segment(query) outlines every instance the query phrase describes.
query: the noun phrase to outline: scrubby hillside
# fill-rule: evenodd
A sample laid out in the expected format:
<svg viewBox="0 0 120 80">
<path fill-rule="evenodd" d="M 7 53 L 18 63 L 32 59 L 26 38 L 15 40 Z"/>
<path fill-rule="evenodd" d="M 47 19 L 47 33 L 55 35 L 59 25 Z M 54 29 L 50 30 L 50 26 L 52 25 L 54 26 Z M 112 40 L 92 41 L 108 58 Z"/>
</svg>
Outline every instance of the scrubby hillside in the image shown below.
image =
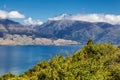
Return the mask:
<svg viewBox="0 0 120 80">
<path fill-rule="evenodd" d="M 107 43 L 101 44 L 95 44 L 91 41 L 88 41 L 87 45 L 85 45 L 82 49 L 77 51 L 73 56 L 69 56 L 69 55 L 66 57 L 61 56 L 57 56 L 48 61 L 43 61 L 34 66 L 32 69 L 30 69 L 24 73 L 17 76 L 13 75 L 14 74 L 9 73 L 5 75 L 1 76 L 0 80 L 120 80 L 120 48 L 118 47 L 116 47 L 111 44 L 105 44 Z"/>
</svg>

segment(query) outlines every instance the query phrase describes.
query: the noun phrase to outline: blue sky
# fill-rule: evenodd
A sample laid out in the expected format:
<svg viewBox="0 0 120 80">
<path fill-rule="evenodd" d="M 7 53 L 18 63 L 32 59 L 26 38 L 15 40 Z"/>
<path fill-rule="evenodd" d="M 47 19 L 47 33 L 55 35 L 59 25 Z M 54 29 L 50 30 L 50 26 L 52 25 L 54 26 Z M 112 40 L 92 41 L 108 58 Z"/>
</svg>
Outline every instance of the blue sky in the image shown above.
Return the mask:
<svg viewBox="0 0 120 80">
<path fill-rule="evenodd" d="M 23 14 L 27 17 L 32 17 L 34 19 L 39 19 L 43 21 L 46 21 L 48 18 L 53 17 L 60 14 L 64 13 L 73 14 L 90 14 L 95 13 L 104 14 L 102 13 L 107 14 L 115 14 L 119 15 L 120 13 L 120 0 L 0 0 L 0 9 L 3 9 L 9 11 L 15 10 L 18 11 Z"/>
</svg>

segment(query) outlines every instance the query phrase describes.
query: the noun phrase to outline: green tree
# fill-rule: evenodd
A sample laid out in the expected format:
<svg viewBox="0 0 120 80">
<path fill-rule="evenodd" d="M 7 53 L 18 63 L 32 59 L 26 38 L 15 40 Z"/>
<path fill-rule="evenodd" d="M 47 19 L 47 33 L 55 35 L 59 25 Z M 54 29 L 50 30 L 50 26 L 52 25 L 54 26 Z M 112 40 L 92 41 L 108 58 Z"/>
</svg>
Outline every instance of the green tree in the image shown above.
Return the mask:
<svg viewBox="0 0 120 80">
<path fill-rule="evenodd" d="M 87 43 L 87 45 L 94 44 L 93 40 L 91 39 L 89 39 Z"/>
</svg>

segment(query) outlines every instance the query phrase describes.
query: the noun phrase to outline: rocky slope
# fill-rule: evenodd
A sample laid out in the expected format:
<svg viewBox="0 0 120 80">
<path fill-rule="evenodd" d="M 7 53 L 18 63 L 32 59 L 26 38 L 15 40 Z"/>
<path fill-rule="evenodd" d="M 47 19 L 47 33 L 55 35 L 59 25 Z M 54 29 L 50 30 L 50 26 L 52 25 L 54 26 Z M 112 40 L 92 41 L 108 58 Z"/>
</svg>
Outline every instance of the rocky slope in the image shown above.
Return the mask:
<svg viewBox="0 0 120 80">
<path fill-rule="evenodd" d="M 51 38 L 56 39 L 60 38 L 65 39 L 77 41 L 84 44 L 89 38 L 91 38 L 96 42 L 102 42 L 100 43 L 107 42 L 111 42 L 115 44 L 120 44 L 120 25 L 114 25 L 107 23 L 102 22 L 94 23 L 82 21 L 65 20 L 64 20 L 50 20 L 48 21 L 39 27 L 39 29 L 37 29 L 39 33 L 39 36 L 47 38 Z"/>
<path fill-rule="evenodd" d="M 30 35 L 34 33 L 34 30 L 31 28 L 27 26 L 25 26 L 17 22 L 11 21 L 13 20 L 5 19 L 0 19 L 0 37 L 4 37 L 5 34 L 17 34 L 22 35 L 20 34 Z"/>
</svg>

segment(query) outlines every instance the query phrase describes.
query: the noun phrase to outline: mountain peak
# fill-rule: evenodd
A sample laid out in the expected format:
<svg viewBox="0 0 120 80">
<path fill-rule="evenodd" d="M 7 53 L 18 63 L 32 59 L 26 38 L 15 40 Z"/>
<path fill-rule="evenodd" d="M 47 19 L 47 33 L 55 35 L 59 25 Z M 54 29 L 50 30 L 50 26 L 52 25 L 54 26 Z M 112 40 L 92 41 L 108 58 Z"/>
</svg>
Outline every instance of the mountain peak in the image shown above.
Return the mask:
<svg viewBox="0 0 120 80">
<path fill-rule="evenodd" d="M 69 16 L 70 15 L 65 13 L 58 16 L 65 17 Z"/>
<path fill-rule="evenodd" d="M 52 18 L 47 19 L 49 20 L 69 20 L 70 19 L 70 15 L 65 13 L 63 14 L 61 14 Z"/>
</svg>

